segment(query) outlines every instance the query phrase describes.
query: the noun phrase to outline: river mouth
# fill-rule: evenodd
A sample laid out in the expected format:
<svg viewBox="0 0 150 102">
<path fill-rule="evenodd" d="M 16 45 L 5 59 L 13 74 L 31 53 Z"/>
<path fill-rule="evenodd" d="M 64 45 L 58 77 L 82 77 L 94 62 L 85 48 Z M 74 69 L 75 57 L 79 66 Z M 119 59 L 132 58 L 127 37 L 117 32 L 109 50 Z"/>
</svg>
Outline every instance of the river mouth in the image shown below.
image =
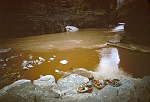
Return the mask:
<svg viewBox="0 0 150 102">
<path fill-rule="evenodd" d="M 50 74 L 54 76 L 57 80 L 63 76 L 55 72 L 55 70 L 67 71 L 71 72 L 73 68 L 84 68 L 93 72 L 97 72 L 102 75 L 106 78 L 112 78 L 115 76 L 121 75 L 125 76 L 142 77 L 150 74 L 149 68 L 150 64 L 150 54 L 142 52 L 137 51 L 133 51 L 117 47 L 109 46 L 106 44 L 108 40 L 115 40 L 117 33 L 113 33 L 106 29 L 88 29 L 86 30 L 82 30 L 78 32 L 72 33 L 62 33 L 46 35 L 38 36 L 34 36 L 22 38 L 4 40 L 0 42 L 1 51 L 0 54 L 0 77 L 1 75 L 0 86 L 1 88 L 17 80 L 22 79 L 28 79 L 33 80 L 37 79 L 42 75 L 46 75 Z M 24 63 L 28 62 L 31 63 L 30 64 L 30 68 L 28 65 L 28 69 L 24 69 Z M 40 60 L 40 63 L 36 62 Z"/>
</svg>

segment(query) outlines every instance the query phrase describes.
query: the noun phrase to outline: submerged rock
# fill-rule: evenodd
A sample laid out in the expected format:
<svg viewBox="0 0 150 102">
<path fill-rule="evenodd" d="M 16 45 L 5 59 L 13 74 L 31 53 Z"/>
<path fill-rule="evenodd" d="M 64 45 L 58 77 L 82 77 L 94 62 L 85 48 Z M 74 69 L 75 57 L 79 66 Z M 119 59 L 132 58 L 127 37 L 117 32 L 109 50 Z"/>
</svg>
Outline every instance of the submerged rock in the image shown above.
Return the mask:
<svg viewBox="0 0 150 102">
<path fill-rule="evenodd" d="M 90 79 L 94 78 L 93 77 L 93 75 L 92 71 L 89 71 L 83 68 L 74 68 L 73 71 L 73 73 L 86 77 Z"/>
</svg>

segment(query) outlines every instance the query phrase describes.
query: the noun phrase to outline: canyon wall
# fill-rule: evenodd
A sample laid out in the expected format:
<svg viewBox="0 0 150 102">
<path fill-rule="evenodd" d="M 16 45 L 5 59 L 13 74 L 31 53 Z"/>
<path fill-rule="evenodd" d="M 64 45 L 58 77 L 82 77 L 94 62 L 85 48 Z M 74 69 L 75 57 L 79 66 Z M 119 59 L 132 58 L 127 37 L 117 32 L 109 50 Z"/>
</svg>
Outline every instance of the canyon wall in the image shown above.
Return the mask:
<svg viewBox="0 0 150 102">
<path fill-rule="evenodd" d="M 115 11 L 117 5 L 116 4 L 116 0 L 111 0 L 111 2 L 108 0 L 93 0 L 95 1 L 87 0 L 1 0 L 0 3 L 0 34 L 1 38 L 18 37 L 33 35 L 43 34 L 61 32 L 65 31 L 64 27 L 67 25 L 72 25 L 76 26 L 80 28 L 90 28 L 105 27 L 109 25 L 109 23 L 115 23 L 116 21 L 115 20 L 111 21 L 117 16 L 113 14 L 115 13 L 111 13 L 111 11 Z"/>
</svg>

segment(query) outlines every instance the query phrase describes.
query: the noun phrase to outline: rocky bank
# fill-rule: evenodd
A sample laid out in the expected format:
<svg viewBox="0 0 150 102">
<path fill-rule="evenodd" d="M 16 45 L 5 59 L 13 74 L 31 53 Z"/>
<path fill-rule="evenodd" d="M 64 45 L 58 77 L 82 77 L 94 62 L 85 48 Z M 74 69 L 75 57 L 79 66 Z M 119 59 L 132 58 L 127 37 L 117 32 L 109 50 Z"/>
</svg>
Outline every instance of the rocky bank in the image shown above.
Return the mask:
<svg viewBox="0 0 150 102">
<path fill-rule="evenodd" d="M 77 74 L 72 74 L 68 76 L 60 79 L 56 82 L 55 78 L 51 75 L 42 76 L 38 79 L 32 82 L 29 80 L 24 79 L 20 80 L 17 81 L 12 84 L 5 87 L 0 90 L 0 101 L 3 102 L 85 102 L 83 101 L 89 102 L 93 101 L 94 102 L 132 102 L 149 102 L 150 100 L 150 76 L 146 76 L 141 79 L 139 78 L 122 78 L 121 77 L 120 82 L 122 85 L 118 87 L 113 87 L 109 85 L 105 86 L 103 89 L 99 90 L 95 88 L 93 90 L 91 93 L 77 93 L 76 88 L 77 90 L 77 87 L 85 83 L 89 82 L 89 78 L 81 76 Z"/>
</svg>

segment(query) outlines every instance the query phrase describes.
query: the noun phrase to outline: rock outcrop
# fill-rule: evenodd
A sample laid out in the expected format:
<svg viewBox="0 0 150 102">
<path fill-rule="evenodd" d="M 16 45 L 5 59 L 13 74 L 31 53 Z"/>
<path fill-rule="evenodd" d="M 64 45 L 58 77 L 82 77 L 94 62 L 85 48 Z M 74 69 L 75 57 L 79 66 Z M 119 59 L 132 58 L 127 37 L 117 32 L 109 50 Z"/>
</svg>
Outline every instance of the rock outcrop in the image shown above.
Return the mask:
<svg viewBox="0 0 150 102">
<path fill-rule="evenodd" d="M 118 2 L 120 1 L 120 3 L 118 9 L 118 13 L 119 19 L 120 21 L 124 21 L 126 23 L 125 26 L 125 35 L 122 40 L 122 42 L 128 43 L 132 43 L 146 46 L 150 46 L 149 38 L 150 36 L 150 11 L 149 13 L 150 9 L 150 2 L 148 0 L 118 0 Z"/>
<path fill-rule="evenodd" d="M 21 80 L 17 81 L 10 85 L 5 87 L 0 90 L 0 101 L 3 102 L 15 102 L 19 101 L 24 102 L 86 102 L 113 102 L 140 102 L 149 102 L 150 100 L 150 76 L 146 76 L 141 79 L 139 78 L 130 78 L 120 79 L 121 86 L 117 87 L 115 87 L 108 85 L 103 88 L 104 89 L 99 90 L 95 88 L 94 87 L 92 93 L 78 93 L 77 94 L 76 89 L 78 86 L 88 82 L 89 80 L 88 78 L 75 74 L 71 74 L 70 76 L 63 78 L 59 79 L 57 83 L 58 85 L 59 92 L 52 88 L 53 85 L 56 84 L 53 76 L 49 75 L 45 76 L 43 76 L 39 79 L 34 81 L 34 85 L 30 80 Z"/>
<path fill-rule="evenodd" d="M 0 29 L 0 38 L 22 37 L 24 36 L 35 35 L 53 33 L 60 32 L 64 32 L 65 30 L 65 26 L 71 25 L 75 26 L 79 28 L 91 28 L 104 27 L 108 26 L 108 23 L 114 23 L 116 16 L 115 9 L 117 5 L 116 4 L 116 0 L 111 0 L 113 2 L 110 2 L 110 0 L 97 0 L 92 1 L 88 0 L 36 0 L 24 0 L 22 1 L 18 0 L 12 1 L 14 2 L 7 0 L 1 0 L 0 3 Z"/>
</svg>

